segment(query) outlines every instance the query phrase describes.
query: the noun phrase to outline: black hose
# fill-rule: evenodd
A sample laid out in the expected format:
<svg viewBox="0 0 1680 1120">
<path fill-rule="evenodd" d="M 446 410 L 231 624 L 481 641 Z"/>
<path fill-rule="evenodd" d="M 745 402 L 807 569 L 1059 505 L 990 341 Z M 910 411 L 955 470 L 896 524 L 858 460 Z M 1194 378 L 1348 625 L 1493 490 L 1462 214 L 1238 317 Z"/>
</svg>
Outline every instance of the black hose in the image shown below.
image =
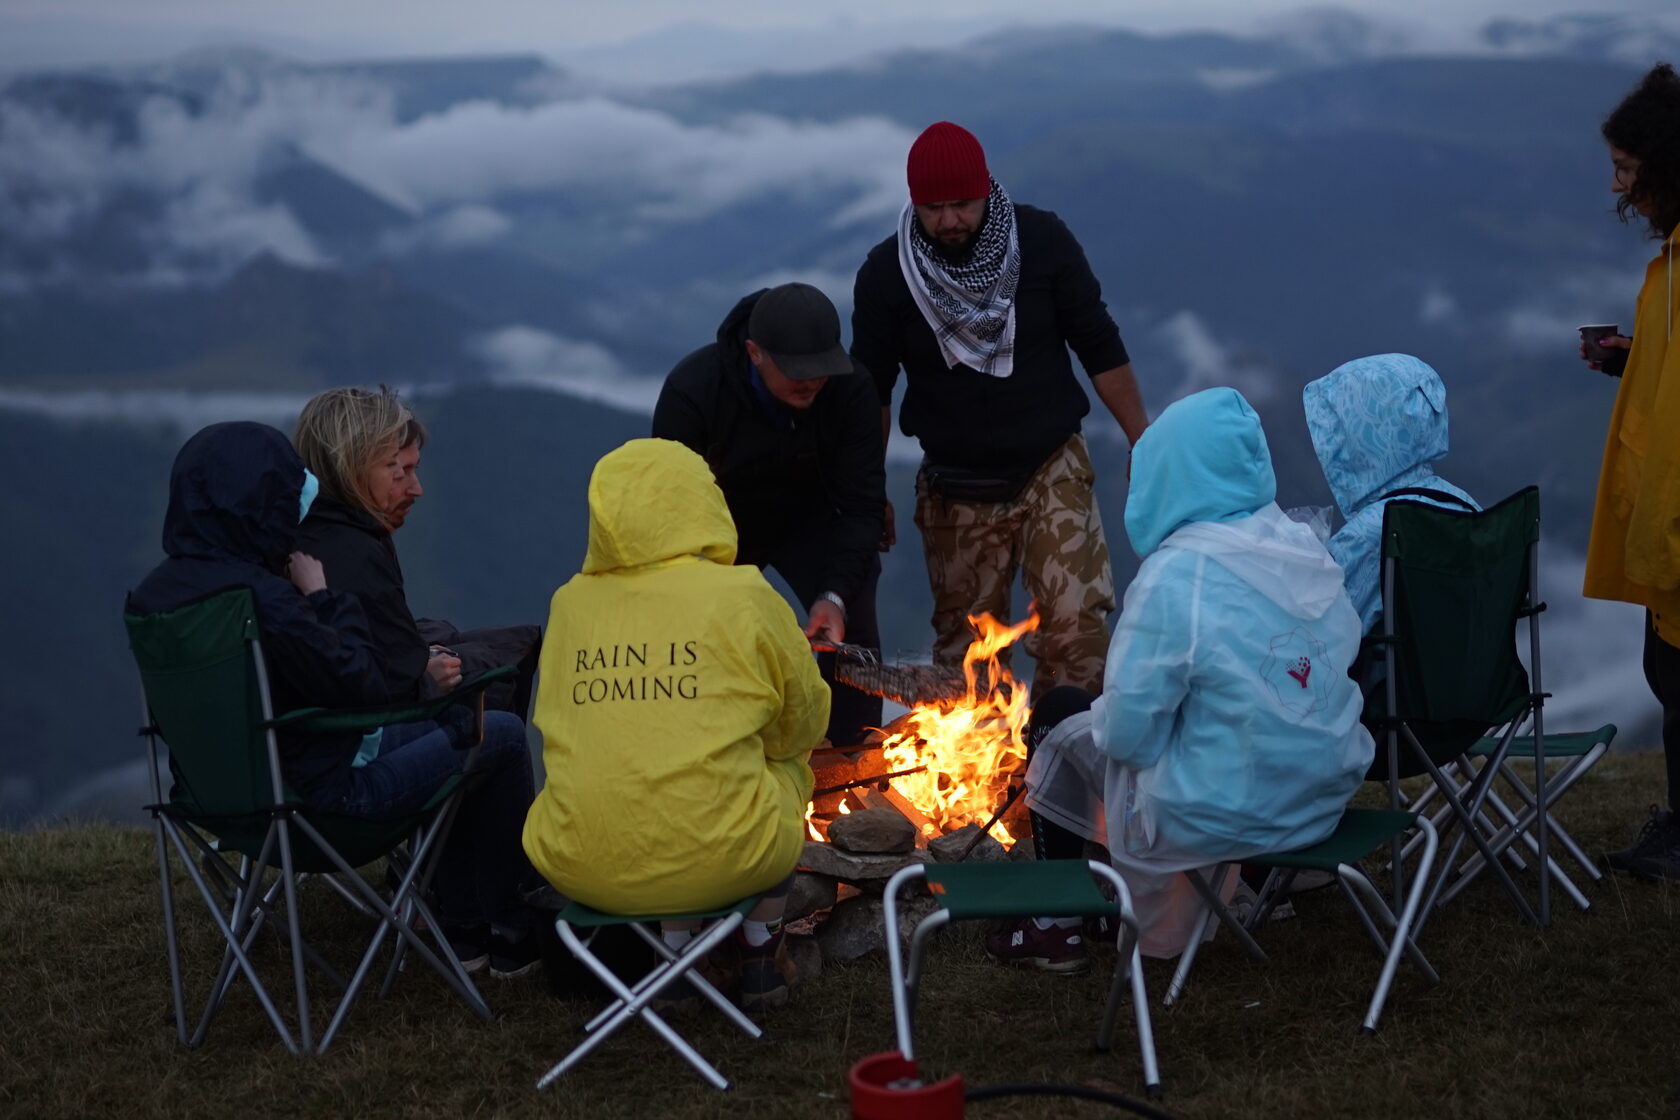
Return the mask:
<svg viewBox="0 0 1680 1120">
<path fill-rule="evenodd" d="M 1042 1083 L 1008 1083 L 970 1088 L 965 1092 L 965 1099 L 973 1101 L 1013 1096 L 1065 1096 L 1106 1103 L 1152 1120 L 1176 1120 L 1172 1116 L 1149 1105 L 1120 1094 L 1081 1085 Z"/>
</svg>

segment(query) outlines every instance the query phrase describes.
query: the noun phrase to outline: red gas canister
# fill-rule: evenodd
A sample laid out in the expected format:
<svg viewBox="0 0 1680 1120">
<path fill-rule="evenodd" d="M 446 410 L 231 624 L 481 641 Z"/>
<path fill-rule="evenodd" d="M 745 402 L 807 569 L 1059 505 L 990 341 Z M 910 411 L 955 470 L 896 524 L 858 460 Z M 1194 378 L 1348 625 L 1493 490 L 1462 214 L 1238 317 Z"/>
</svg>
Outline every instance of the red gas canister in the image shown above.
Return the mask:
<svg viewBox="0 0 1680 1120">
<path fill-rule="evenodd" d="M 916 1063 L 895 1050 L 866 1056 L 852 1067 L 849 1075 L 852 1120 L 962 1120 L 964 1113 L 964 1089 L 961 1075 L 952 1075 L 934 1084 L 922 1084 Z"/>
</svg>

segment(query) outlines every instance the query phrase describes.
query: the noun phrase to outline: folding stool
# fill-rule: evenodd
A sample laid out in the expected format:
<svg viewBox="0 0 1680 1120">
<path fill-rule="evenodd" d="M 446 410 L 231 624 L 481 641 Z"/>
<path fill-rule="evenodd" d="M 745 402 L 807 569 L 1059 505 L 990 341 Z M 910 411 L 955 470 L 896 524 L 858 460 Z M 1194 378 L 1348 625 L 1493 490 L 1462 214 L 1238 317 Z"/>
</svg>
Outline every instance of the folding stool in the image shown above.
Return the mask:
<svg viewBox="0 0 1680 1120">
<path fill-rule="evenodd" d="M 632 1018 L 640 1018 L 717 1089 L 728 1090 L 732 1083 L 652 1009 L 651 1003 L 664 988 L 684 977 L 702 995 L 752 1038 L 762 1037 L 762 1029 L 714 987 L 696 969 L 710 951 L 731 935 L 760 900 L 756 895 L 719 910 L 700 913 L 653 915 L 615 915 L 571 901 L 560 913 L 554 925 L 562 942 L 615 996 L 614 1000 L 583 1027 L 587 1037 L 538 1080 L 536 1088 L 545 1089 Z M 594 938 L 604 927 L 628 925 L 657 953 L 661 961 L 633 986 L 628 986 L 589 949 Z M 679 951 L 666 946 L 658 929 L 661 922 L 705 923 L 705 927 Z M 577 930 L 588 931 L 581 938 Z"/>
<path fill-rule="evenodd" d="M 928 937 L 951 920 L 982 918 L 1071 917 L 1115 916 L 1119 925 L 1119 955 L 1097 1040 L 1097 1049 L 1107 1051 L 1112 1041 L 1121 993 L 1129 979 L 1147 1095 L 1158 1096 L 1161 1090 L 1146 989 L 1138 949 L 1138 923 L 1125 882 L 1110 865 L 1098 861 L 1048 860 L 994 863 L 915 864 L 900 870 L 889 880 L 884 893 L 884 916 L 898 1049 L 905 1059 L 914 1060 L 912 1021 Z M 922 920 L 911 935 L 908 972 L 904 966 L 898 926 L 898 893 L 905 884 L 916 878 L 923 878 L 941 907 Z M 1112 901 L 1101 893 L 1091 875 L 1104 879 L 1115 891 Z"/>
<path fill-rule="evenodd" d="M 1272 868 L 1245 927 L 1221 899 L 1222 886 L 1234 863 L 1220 863 L 1205 877 L 1199 869 L 1184 872 L 1205 903 L 1162 1003 L 1169 1006 L 1181 995 L 1210 922 L 1216 917 L 1228 927 L 1254 960 L 1264 962 L 1269 958 L 1250 935 L 1286 895 L 1293 878 L 1303 869 L 1333 872 L 1365 929 L 1383 955 L 1384 963 L 1360 1030 L 1367 1035 L 1374 1033 L 1403 953 L 1412 960 L 1433 984 L 1440 977 L 1415 944 L 1413 931 L 1437 849 L 1437 833 L 1428 819 L 1405 811 L 1347 809 L 1331 836 L 1315 845 L 1292 852 L 1272 853 L 1245 858 L 1242 862 Z M 1398 920 L 1357 863 L 1414 826 L 1419 830 L 1425 845 L 1414 871 L 1414 881 Z M 1386 939 L 1372 919 L 1371 909 L 1393 933 Z"/>
</svg>

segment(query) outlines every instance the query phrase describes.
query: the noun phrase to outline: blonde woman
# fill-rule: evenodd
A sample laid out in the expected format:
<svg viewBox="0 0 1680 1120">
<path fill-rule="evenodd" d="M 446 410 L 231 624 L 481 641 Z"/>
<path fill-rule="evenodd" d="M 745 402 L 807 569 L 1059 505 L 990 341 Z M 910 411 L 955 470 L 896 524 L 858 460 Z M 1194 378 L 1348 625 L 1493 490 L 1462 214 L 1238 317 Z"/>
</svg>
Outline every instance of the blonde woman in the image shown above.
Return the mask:
<svg viewBox="0 0 1680 1120">
<path fill-rule="evenodd" d="M 407 602 L 403 575 L 392 537 L 424 492 L 418 473 L 428 431 L 412 410 L 391 388 L 338 388 L 319 394 L 304 407 L 292 439 L 302 459 L 321 481 L 321 497 L 300 529 L 300 545 L 322 561 L 334 586 L 354 592 L 363 601 L 386 676 L 420 697 L 453 688 L 463 678 L 502 665 L 515 664 L 520 670 L 515 682 L 491 689 L 486 703 L 526 719 L 541 636 L 541 627 L 526 625 L 460 631 L 447 621 L 415 618 Z"/>
</svg>

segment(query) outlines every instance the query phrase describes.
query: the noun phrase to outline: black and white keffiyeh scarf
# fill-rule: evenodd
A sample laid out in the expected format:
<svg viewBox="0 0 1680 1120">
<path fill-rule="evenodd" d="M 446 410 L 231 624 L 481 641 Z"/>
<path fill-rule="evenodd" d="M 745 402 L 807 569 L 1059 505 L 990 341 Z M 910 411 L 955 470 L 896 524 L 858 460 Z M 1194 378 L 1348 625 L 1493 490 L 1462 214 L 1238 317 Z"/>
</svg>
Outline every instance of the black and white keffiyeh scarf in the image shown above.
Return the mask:
<svg viewBox="0 0 1680 1120">
<path fill-rule="evenodd" d="M 957 264 L 948 259 L 922 229 L 913 204 L 907 203 L 901 215 L 898 246 L 900 266 L 913 298 L 934 333 L 948 368 L 963 364 L 993 377 L 1008 377 L 1012 373 L 1016 323 L 1015 297 L 1020 275 L 1020 257 L 1013 205 L 995 178 L 990 185 L 986 219 L 976 235 L 965 263 Z"/>
</svg>

